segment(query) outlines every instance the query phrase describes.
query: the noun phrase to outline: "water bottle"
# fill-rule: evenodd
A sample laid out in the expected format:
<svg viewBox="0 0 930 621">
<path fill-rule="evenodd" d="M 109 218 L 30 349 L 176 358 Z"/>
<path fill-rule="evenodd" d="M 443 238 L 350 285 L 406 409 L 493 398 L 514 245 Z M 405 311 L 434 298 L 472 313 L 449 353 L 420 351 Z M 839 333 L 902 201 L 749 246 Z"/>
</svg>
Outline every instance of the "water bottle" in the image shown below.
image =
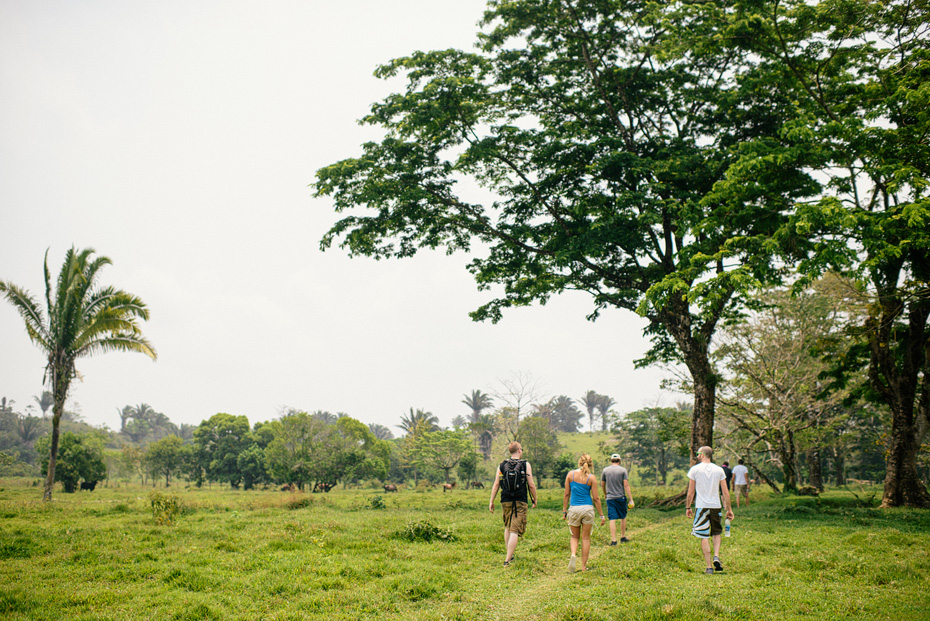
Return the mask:
<svg viewBox="0 0 930 621">
<path fill-rule="evenodd" d="M 730 537 L 731 526 L 731 522 L 729 518 L 728 517 L 725 521 L 725 525 L 724 529 L 725 533 L 725 537 Z"/>
</svg>

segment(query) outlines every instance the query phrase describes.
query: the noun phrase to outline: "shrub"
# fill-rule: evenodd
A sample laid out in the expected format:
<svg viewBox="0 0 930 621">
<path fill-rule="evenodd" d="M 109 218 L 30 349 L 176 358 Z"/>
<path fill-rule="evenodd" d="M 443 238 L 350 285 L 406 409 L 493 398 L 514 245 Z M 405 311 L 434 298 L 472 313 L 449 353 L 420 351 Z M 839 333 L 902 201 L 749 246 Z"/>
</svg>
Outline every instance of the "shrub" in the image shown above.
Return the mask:
<svg viewBox="0 0 930 621">
<path fill-rule="evenodd" d="M 309 507 L 313 504 L 313 500 L 310 496 L 295 496 L 287 501 L 285 504 L 285 507 L 291 510 L 297 510 Z"/>
<path fill-rule="evenodd" d="M 412 542 L 420 541 L 429 542 L 436 540 L 451 542 L 457 540 L 451 528 L 446 529 L 435 525 L 425 519 L 414 521 L 409 523 L 403 528 L 395 533 L 395 537 Z"/>
<path fill-rule="evenodd" d="M 811 486 L 803 486 L 797 489 L 797 495 L 802 496 L 819 496 L 820 492 L 818 488 Z"/>
<path fill-rule="evenodd" d="M 150 500 L 153 511 L 153 516 L 157 525 L 172 525 L 182 509 L 181 499 L 174 495 L 164 494 L 154 490 L 149 495 Z"/>
<path fill-rule="evenodd" d="M 370 501 L 369 508 L 375 510 L 381 510 L 386 508 L 386 506 L 383 495 L 375 495 L 370 497 Z"/>
</svg>

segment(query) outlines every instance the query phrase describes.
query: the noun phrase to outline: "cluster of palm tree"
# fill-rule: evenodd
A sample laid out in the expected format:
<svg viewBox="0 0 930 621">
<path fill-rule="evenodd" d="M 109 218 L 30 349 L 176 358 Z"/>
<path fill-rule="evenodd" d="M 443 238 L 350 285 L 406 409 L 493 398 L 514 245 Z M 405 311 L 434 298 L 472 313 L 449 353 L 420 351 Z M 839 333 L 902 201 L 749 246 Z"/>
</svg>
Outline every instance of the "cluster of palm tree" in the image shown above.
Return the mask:
<svg viewBox="0 0 930 621">
<path fill-rule="evenodd" d="M 589 430 L 594 431 L 596 422 L 600 421 L 600 431 L 606 431 L 610 428 L 611 420 L 611 409 L 616 403 L 614 399 L 606 395 L 602 395 L 592 390 L 588 390 L 585 394 L 583 398 L 579 400 L 587 412 L 589 419 Z"/>
<path fill-rule="evenodd" d="M 179 426 L 175 425 L 165 414 L 158 412 L 150 405 L 142 403 L 135 406 L 128 405 L 118 410 L 121 421 L 120 434 L 135 444 L 147 444 L 168 436 L 177 436 L 183 440 L 192 440 L 194 426 L 183 424 Z"/>
</svg>

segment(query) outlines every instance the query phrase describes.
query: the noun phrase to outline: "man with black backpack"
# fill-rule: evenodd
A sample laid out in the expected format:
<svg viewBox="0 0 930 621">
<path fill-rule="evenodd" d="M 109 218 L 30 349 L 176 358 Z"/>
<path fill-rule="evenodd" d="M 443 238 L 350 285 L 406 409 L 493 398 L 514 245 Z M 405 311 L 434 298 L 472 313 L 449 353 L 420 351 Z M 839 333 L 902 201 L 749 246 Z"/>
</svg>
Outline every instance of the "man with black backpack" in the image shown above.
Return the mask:
<svg viewBox="0 0 930 621">
<path fill-rule="evenodd" d="M 500 464 L 496 474 L 489 505 L 489 511 L 493 513 L 496 496 L 499 488 L 501 492 L 501 503 L 504 525 L 504 537 L 506 552 L 504 567 L 509 566 L 514 557 L 515 549 L 519 539 L 525 532 L 530 498 L 532 501 L 532 508 L 536 507 L 537 491 L 532 475 L 530 464 L 521 458 L 523 450 L 519 442 L 511 442 L 508 448 L 511 457 Z"/>
</svg>

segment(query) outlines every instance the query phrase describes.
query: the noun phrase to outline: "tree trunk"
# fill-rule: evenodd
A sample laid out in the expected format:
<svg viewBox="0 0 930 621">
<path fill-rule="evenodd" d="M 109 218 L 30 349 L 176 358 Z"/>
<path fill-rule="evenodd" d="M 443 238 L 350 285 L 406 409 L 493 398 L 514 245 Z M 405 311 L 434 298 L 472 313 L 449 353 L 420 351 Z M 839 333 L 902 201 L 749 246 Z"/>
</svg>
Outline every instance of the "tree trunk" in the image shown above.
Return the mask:
<svg viewBox="0 0 930 621">
<path fill-rule="evenodd" d="M 718 303 L 720 309 L 698 326 L 693 325 L 694 318 L 691 314 L 687 303 L 678 296 L 671 296 L 666 307 L 654 319 L 674 340 L 692 379 L 694 399 L 692 417 L 690 464 L 694 465 L 698 460 L 696 456 L 699 448 L 703 446 L 713 447 L 713 431 L 715 411 L 717 376 L 712 366 L 709 355 L 710 340 L 721 312 L 732 292 L 726 295 L 722 295 Z"/>
<path fill-rule="evenodd" d="M 699 372 L 692 371 L 692 376 L 694 380 L 694 399 L 692 419 L 691 448 L 691 464 L 697 463 L 697 452 L 700 447 L 705 446 L 713 447 L 713 431 L 715 412 L 716 388 L 716 377 L 712 372 L 707 362 Z"/>
<path fill-rule="evenodd" d="M 822 477 L 821 456 L 819 447 L 808 451 L 807 458 L 807 462 L 809 477 L 809 484 L 813 487 L 821 491 L 825 490 L 824 489 Z"/>
<path fill-rule="evenodd" d="M 918 476 L 917 467 L 917 456 L 919 449 L 915 428 L 899 413 L 893 411 L 893 419 L 890 449 L 886 461 L 886 476 L 884 482 L 884 489 L 881 507 L 905 506 L 914 507 L 930 507 L 930 494 Z"/>
<path fill-rule="evenodd" d="M 43 497 L 43 501 L 52 501 L 52 492 L 54 484 L 60 433 L 60 420 L 63 410 L 63 403 L 60 407 L 57 403 L 53 411 L 51 442 L 47 473 Z"/>
<path fill-rule="evenodd" d="M 784 480 L 783 486 L 785 493 L 793 493 L 797 491 L 796 452 L 793 439 L 793 433 L 789 430 L 785 435 L 780 438 L 778 444 L 778 448 L 779 458 L 782 463 L 782 468 Z"/>
<path fill-rule="evenodd" d="M 842 486 L 846 485 L 845 468 L 845 454 L 844 447 L 839 446 L 835 446 L 831 449 L 832 453 L 834 472 L 834 476 L 837 486 Z"/>
<path fill-rule="evenodd" d="M 663 447 L 660 451 L 660 461 L 661 485 L 667 485 L 668 461 L 665 448 Z"/>
<path fill-rule="evenodd" d="M 930 507 L 930 494 L 917 475 L 917 459 L 920 435 L 930 404 L 930 374 L 927 367 L 930 350 L 926 337 L 927 322 L 930 315 L 930 298 L 919 296 L 904 300 L 896 287 L 903 267 L 900 263 L 890 263 L 872 273 L 878 294 L 880 315 L 870 317 L 865 324 L 870 353 L 869 379 L 871 385 L 889 406 L 892 413 L 892 426 L 881 507 L 903 506 Z M 895 328 L 897 321 L 906 318 L 907 327 L 905 336 L 896 335 Z"/>
<path fill-rule="evenodd" d="M 47 474 L 43 498 L 47 502 L 52 501 L 52 492 L 54 484 L 60 433 L 60 423 L 64 410 L 70 380 L 73 375 L 73 366 L 60 359 L 60 355 L 53 354 L 49 359 L 49 373 L 51 373 L 53 400 L 53 409 L 52 432 L 50 451 Z"/>
</svg>

